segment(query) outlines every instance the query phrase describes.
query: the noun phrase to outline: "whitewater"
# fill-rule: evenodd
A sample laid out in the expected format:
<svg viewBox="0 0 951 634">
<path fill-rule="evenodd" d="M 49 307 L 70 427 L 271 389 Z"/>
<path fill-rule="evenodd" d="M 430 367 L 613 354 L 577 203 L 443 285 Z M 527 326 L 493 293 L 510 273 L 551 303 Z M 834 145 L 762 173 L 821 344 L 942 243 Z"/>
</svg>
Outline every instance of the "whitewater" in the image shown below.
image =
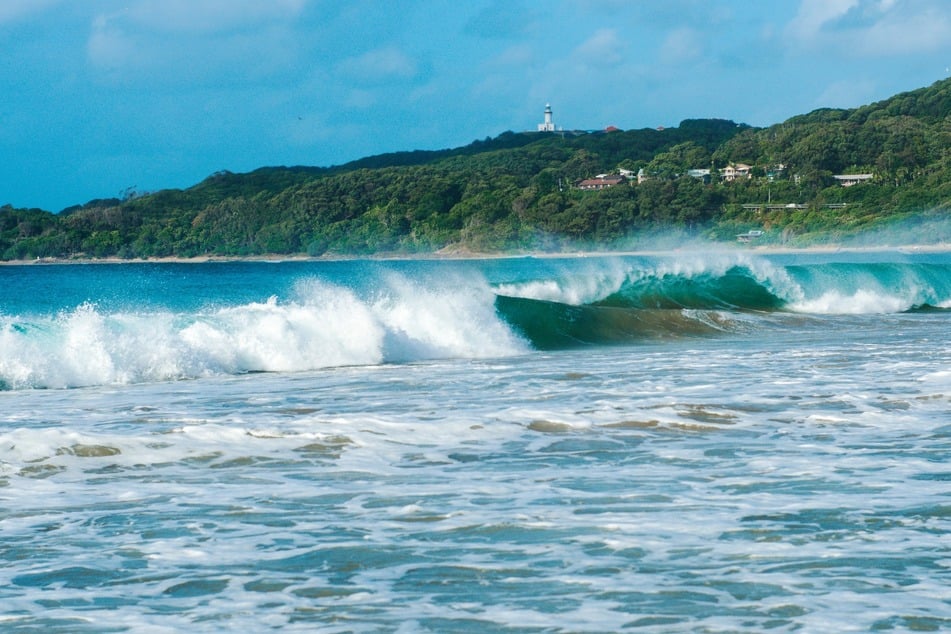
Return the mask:
<svg viewBox="0 0 951 634">
<path fill-rule="evenodd" d="M 767 254 L 733 250 L 657 254 L 441 260 L 0 265 L 0 632 L 209 632 L 230 631 L 413 632 L 652 632 L 935 631 L 951 628 L 951 344 L 951 254 L 887 251 Z"/>
</svg>

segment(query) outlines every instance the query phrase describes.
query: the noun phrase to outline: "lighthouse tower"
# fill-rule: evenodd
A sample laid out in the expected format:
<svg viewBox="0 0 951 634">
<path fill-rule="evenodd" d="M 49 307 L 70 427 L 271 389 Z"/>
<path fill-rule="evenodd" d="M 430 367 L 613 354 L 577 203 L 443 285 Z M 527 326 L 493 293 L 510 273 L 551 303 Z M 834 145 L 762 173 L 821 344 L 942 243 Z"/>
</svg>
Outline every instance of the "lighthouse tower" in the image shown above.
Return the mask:
<svg viewBox="0 0 951 634">
<path fill-rule="evenodd" d="M 546 104 L 544 112 L 544 122 L 537 126 L 539 132 L 555 132 L 555 126 L 552 120 L 552 110 L 550 104 Z"/>
</svg>

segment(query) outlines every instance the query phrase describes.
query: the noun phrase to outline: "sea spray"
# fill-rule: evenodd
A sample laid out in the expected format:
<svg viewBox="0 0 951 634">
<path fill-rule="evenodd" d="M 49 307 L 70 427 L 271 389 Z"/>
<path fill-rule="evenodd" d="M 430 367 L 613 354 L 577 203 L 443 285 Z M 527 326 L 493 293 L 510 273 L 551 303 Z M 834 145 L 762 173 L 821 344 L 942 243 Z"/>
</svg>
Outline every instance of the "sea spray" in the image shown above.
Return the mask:
<svg viewBox="0 0 951 634">
<path fill-rule="evenodd" d="M 719 252 L 681 254 L 662 257 L 622 257 L 584 258 L 558 264 L 549 278 L 497 285 L 498 295 L 555 302 L 576 306 L 603 303 L 648 308 L 718 308 L 722 307 L 745 308 L 775 308 L 782 303 L 800 298 L 803 292 L 784 270 L 765 259 L 742 253 L 725 251 Z M 725 296 L 715 287 L 723 281 L 746 279 L 746 288 L 735 289 L 740 293 L 750 293 L 750 300 L 730 296 L 729 284 L 724 285 Z"/>
<path fill-rule="evenodd" d="M 593 303 L 617 291 L 638 267 L 619 258 L 607 257 L 603 258 L 581 258 L 551 263 L 549 276 L 539 279 L 503 283 L 495 285 L 495 292 L 499 295 L 556 302 L 571 305 L 580 305 Z"/>
<path fill-rule="evenodd" d="M 17 318 L 0 316 L 0 378 L 7 389 L 80 387 L 91 385 L 139 383 L 252 372 L 297 372 L 330 367 L 416 361 L 425 359 L 498 357 L 527 351 L 527 345 L 497 316 L 493 304 L 494 295 L 483 280 L 459 279 L 414 281 L 395 273 L 383 273 L 368 287 L 356 290 L 309 277 L 298 280 L 288 298 L 270 297 L 267 301 L 182 312 L 106 312 L 90 302 L 50 316 L 36 316 L 27 327 Z"/>
<path fill-rule="evenodd" d="M 837 254 L 740 257 L 677 271 L 674 253 L 666 257 L 519 258 L 477 261 L 328 262 L 255 264 L 18 267 L 0 286 L 0 370 L 8 388 L 0 394 L 0 585 L 4 605 L 0 630 L 60 633 L 95 631 L 512 631 L 832 631 L 947 630 L 950 383 L 949 311 L 937 307 L 950 300 L 951 256 L 894 258 L 890 266 Z M 903 299 L 895 313 L 801 314 L 794 303 L 838 292 L 830 310 L 858 293 Z M 536 352 L 515 332 L 513 305 L 542 339 L 564 333 L 586 343 Z M 496 295 L 502 286 L 539 282 L 568 290 L 557 301 Z M 637 308 L 639 288 L 670 293 L 666 305 L 713 303 L 701 308 Z M 38 276 L 49 289 L 68 278 L 70 293 L 41 295 Z M 774 297 L 776 308 L 752 309 L 754 297 Z M 84 384 L 83 390 L 18 389 Z"/>
<path fill-rule="evenodd" d="M 372 304 L 373 313 L 386 330 L 385 359 L 389 362 L 401 362 L 432 358 L 472 358 L 499 357 L 527 351 L 527 347 L 502 321 L 493 308 L 494 295 L 484 280 L 452 275 L 437 282 L 431 279 L 413 280 L 393 272 L 383 276 L 383 290 Z"/>
<path fill-rule="evenodd" d="M 0 390 L 11 390 L 157 382 L 259 372 L 299 372 L 325 368 L 457 358 L 492 358 L 578 345 L 628 344 L 762 329 L 822 327 L 823 321 L 792 320 L 789 316 L 871 315 L 951 308 L 951 266 L 939 256 L 903 254 L 892 259 L 858 254 L 828 262 L 821 256 L 764 256 L 734 251 L 643 256 L 583 257 L 472 261 L 349 262 L 262 264 L 160 265 L 9 267 L 0 274 L 16 273 L 18 284 L 0 289 Z M 57 273 L 69 281 L 70 295 L 30 303 Z M 100 297 L 82 289 L 104 289 Z"/>
<path fill-rule="evenodd" d="M 194 322 L 182 331 L 182 338 L 200 358 L 207 360 L 209 369 L 222 373 L 300 371 L 332 366 L 374 364 L 382 362 L 381 341 L 384 332 L 365 305 L 350 290 L 315 282 L 310 287 L 312 295 L 306 303 L 291 301 L 280 302 L 273 296 L 267 302 L 224 308 L 210 315 L 201 314 L 194 317 Z"/>
<path fill-rule="evenodd" d="M 876 263 L 835 263 L 819 266 L 790 266 L 789 273 L 803 290 L 799 297 L 788 301 L 788 309 L 797 312 L 823 314 L 883 314 L 899 312 L 925 307 L 944 307 L 951 298 L 951 284 L 948 267 L 930 264 Z"/>
</svg>

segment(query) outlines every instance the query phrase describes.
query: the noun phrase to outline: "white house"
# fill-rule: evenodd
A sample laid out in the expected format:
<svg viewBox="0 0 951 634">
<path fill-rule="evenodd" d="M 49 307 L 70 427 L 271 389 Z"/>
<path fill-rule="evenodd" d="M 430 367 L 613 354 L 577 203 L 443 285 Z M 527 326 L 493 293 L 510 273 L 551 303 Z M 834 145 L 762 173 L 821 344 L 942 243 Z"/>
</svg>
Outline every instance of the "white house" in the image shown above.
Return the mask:
<svg viewBox="0 0 951 634">
<path fill-rule="evenodd" d="M 721 175 L 724 181 L 730 182 L 742 178 L 751 179 L 751 174 L 752 166 L 741 163 L 732 163 L 720 170 Z"/>
<path fill-rule="evenodd" d="M 847 187 L 871 180 L 873 178 L 873 174 L 869 173 L 867 174 L 850 174 L 834 175 L 834 177 L 843 187 Z"/>
</svg>

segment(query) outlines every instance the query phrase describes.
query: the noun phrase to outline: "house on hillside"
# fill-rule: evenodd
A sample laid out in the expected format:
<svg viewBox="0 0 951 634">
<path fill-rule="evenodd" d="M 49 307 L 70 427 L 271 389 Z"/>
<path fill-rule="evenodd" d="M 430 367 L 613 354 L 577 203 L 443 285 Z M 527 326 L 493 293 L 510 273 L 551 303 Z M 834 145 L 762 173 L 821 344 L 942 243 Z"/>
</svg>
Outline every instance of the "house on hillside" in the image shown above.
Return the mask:
<svg viewBox="0 0 951 634">
<path fill-rule="evenodd" d="M 833 178 L 837 180 L 842 187 L 847 187 L 869 181 L 873 178 L 873 174 L 870 173 L 866 174 L 850 174 L 834 175 Z"/>
<path fill-rule="evenodd" d="M 786 168 L 786 164 L 779 163 L 766 168 L 766 176 L 768 181 L 773 182 L 785 176 Z"/>
<path fill-rule="evenodd" d="M 763 236 L 764 232 L 761 230 L 752 230 L 744 233 L 736 235 L 737 241 L 743 243 L 748 243 L 757 238 Z"/>
<path fill-rule="evenodd" d="M 599 190 L 609 188 L 625 182 L 625 177 L 620 175 L 612 175 L 602 174 L 590 179 L 583 180 L 577 183 L 577 188 L 584 190 Z"/>
<path fill-rule="evenodd" d="M 729 182 L 744 178 L 747 179 L 751 178 L 752 166 L 742 163 L 731 163 L 726 167 L 721 169 L 720 173 L 723 180 Z"/>
<path fill-rule="evenodd" d="M 698 169 L 687 169 L 687 175 L 691 177 L 701 181 L 705 183 L 709 183 L 711 179 L 711 170 L 707 168 L 702 168 Z"/>
</svg>

